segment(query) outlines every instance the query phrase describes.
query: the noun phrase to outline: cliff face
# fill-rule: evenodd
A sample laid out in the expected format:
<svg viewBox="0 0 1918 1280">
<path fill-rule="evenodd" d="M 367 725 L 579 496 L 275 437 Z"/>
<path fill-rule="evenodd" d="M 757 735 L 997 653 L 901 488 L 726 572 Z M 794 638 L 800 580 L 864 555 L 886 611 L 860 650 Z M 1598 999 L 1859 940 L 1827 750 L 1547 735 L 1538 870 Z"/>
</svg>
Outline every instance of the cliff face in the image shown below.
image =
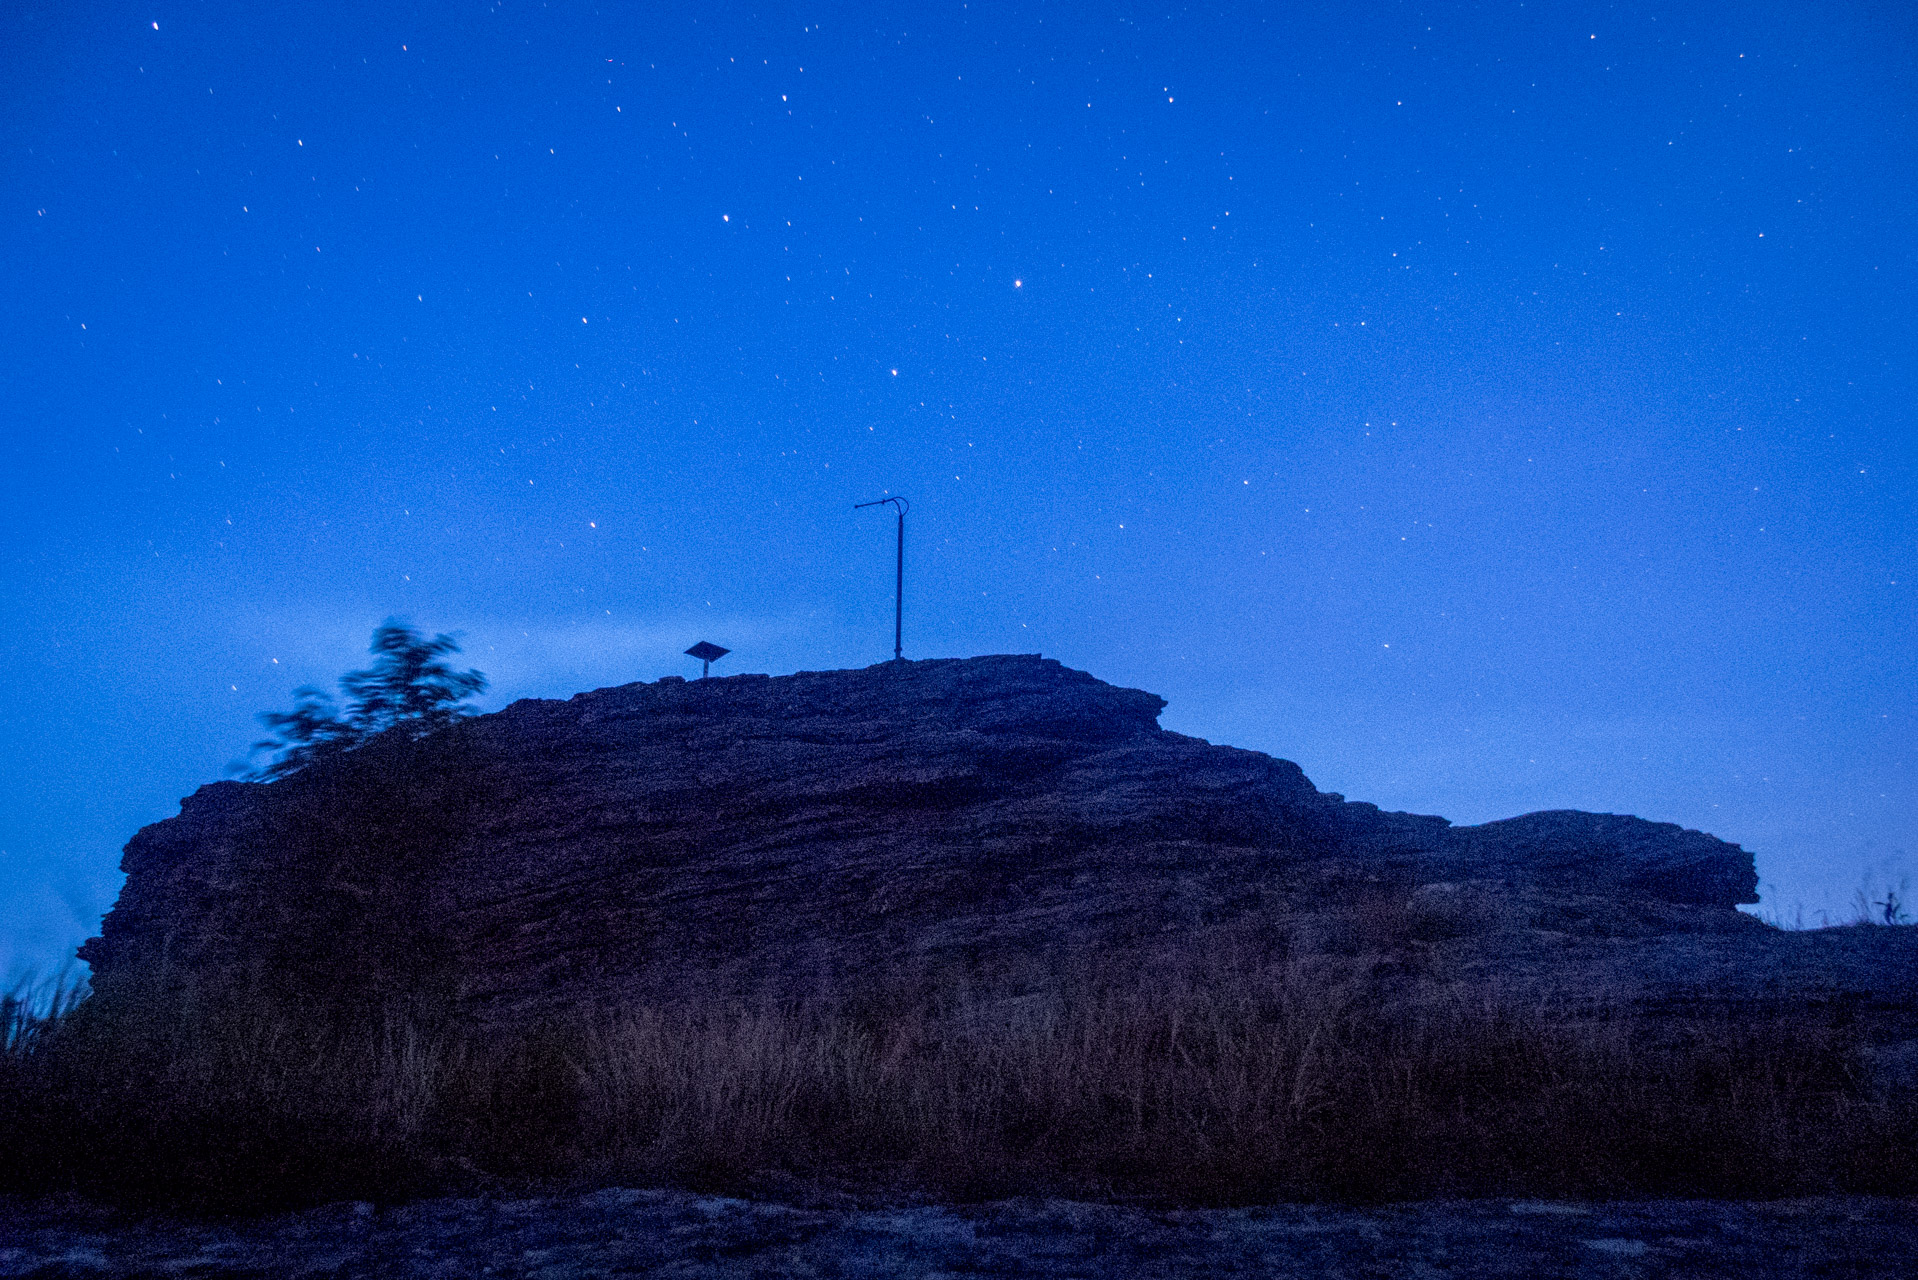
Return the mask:
<svg viewBox="0 0 1918 1280">
<path fill-rule="evenodd" d="M 1759 929 L 1732 908 L 1756 899 L 1752 858 L 1736 844 L 1634 818 L 1555 811 L 1469 829 L 1320 794 L 1293 763 L 1159 729 L 1161 700 L 1030 655 L 886 664 L 862 670 L 632 684 L 557 701 L 523 701 L 416 743 L 382 741 L 274 784 L 213 783 L 184 800 L 180 816 L 142 829 L 125 848 L 126 887 L 101 932 L 82 949 L 100 990 L 159 961 L 186 975 L 265 971 L 274 981 L 320 992 L 389 982 L 441 984 L 478 1017 L 632 998 L 693 974 L 786 988 L 948 958 L 987 963 L 1188 935 L 1237 921 L 1335 945 L 1371 947 L 1352 905 L 1385 895 L 1415 936 L 1577 934 L 1612 937 L 1739 936 Z"/>
</svg>

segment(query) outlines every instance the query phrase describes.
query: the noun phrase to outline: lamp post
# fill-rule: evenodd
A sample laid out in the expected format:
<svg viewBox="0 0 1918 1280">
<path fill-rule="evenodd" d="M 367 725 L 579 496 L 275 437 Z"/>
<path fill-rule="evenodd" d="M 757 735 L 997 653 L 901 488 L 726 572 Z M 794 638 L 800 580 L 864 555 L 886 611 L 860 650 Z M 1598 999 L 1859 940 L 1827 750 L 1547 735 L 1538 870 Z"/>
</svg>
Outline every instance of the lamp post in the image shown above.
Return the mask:
<svg viewBox="0 0 1918 1280">
<path fill-rule="evenodd" d="M 897 516 L 897 539 L 895 593 L 895 660 L 902 660 L 903 567 L 904 519 L 910 505 L 905 498 L 895 496 L 855 505 L 855 510 L 873 506 L 890 504 L 895 505 Z"/>
</svg>

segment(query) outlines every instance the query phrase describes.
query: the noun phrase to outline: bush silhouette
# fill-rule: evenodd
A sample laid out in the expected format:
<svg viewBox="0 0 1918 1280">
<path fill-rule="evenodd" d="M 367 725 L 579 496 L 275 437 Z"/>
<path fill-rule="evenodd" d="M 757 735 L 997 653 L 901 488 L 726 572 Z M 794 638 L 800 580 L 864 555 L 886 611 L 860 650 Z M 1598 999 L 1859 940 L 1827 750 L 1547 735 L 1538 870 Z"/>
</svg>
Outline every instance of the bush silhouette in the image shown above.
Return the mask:
<svg viewBox="0 0 1918 1280">
<path fill-rule="evenodd" d="M 292 711 L 262 713 L 260 719 L 272 735 L 253 745 L 252 752 L 272 752 L 275 758 L 245 775 L 256 781 L 283 777 L 321 760 L 356 748 L 386 732 L 398 730 L 414 740 L 474 712 L 465 702 L 488 687 L 485 676 L 477 670 L 455 671 L 444 659 L 461 651 L 456 638 L 443 633 L 428 639 L 403 622 L 391 618 L 374 630 L 369 650 L 375 656 L 371 667 L 346 674 L 339 683 L 349 707 L 342 718 L 332 697 L 314 686 L 297 688 Z"/>
</svg>

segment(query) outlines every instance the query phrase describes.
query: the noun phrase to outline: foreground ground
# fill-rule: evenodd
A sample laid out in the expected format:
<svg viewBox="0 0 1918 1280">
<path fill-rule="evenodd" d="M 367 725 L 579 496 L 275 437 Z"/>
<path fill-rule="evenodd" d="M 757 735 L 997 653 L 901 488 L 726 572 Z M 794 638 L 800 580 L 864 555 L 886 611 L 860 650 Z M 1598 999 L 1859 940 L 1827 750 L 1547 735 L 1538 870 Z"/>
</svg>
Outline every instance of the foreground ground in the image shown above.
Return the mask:
<svg viewBox="0 0 1918 1280">
<path fill-rule="evenodd" d="M 974 1206 L 809 1207 L 670 1192 L 615 1189 L 582 1195 L 519 1199 L 437 1199 L 391 1209 L 348 1203 L 267 1218 L 221 1222 L 126 1218 L 69 1205 L 0 1199 L 0 1277 L 420 1277 L 781 1276 L 1436 1276 L 1918 1276 L 1918 1199 L 1828 1198 L 1773 1202 L 1644 1201 L 1589 1204 L 1500 1200 L 1422 1203 L 1370 1208 L 1307 1206 L 1172 1212 L 1062 1201 L 1005 1201 Z"/>
</svg>

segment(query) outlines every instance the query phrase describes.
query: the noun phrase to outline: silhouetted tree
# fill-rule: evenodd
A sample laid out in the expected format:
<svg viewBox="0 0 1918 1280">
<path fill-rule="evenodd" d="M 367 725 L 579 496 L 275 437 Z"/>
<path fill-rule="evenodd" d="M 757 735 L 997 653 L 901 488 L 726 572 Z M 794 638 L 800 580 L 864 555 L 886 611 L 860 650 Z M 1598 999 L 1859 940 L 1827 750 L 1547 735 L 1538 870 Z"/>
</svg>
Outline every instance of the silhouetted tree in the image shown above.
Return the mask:
<svg viewBox="0 0 1918 1280">
<path fill-rule="evenodd" d="M 267 764 L 250 771 L 246 776 L 255 780 L 268 780 L 284 776 L 327 756 L 341 753 L 359 744 L 360 736 L 346 723 L 340 720 L 333 699 L 315 686 L 302 686 L 294 691 L 296 703 L 292 712 L 262 712 L 259 718 L 273 736 L 255 743 L 251 753 L 266 751 L 277 753 L 277 757 Z"/>
<path fill-rule="evenodd" d="M 339 683 L 350 707 L 342 718 L 332 698 L 312 685 L 296 689 L 293 711 L 263 713 L 259 718 L 273 736 L 254 744 L 253 752 L 275 752 L 275 759 L 247 774 L 257 781 L 287 776 L 325 757 L 350 751 L 381 734 L 397 728 L 414 740 L 474 712 L 465 702 L 488 687 L 485 676 L 477 670 L 455 671 L 444 659 L 461 651 L 455 638 L 442 633 L 429 640 L 399 620 L 389 619 L 374 631 L 370 648 L 375 660 L 369 668 L 347 673 Z"/>
<path fill-rule="evenodd" d="M 461 703 L 486 689 L 486 677 L 475 669 L 457 673 L 442 659 L 461 650 L 455 639 L 443 633 L 429 641 L 406 625 L 390 620 L 375 630 L 370 648 L 376 660 L 370 669 L 348 673 L 341 681 L 342 690 L 353 702 L 346 720 L 364 739 L 396 726 L 406 726 L 411 737 L 417 738 L 473 712 Z"/>
</svg>

